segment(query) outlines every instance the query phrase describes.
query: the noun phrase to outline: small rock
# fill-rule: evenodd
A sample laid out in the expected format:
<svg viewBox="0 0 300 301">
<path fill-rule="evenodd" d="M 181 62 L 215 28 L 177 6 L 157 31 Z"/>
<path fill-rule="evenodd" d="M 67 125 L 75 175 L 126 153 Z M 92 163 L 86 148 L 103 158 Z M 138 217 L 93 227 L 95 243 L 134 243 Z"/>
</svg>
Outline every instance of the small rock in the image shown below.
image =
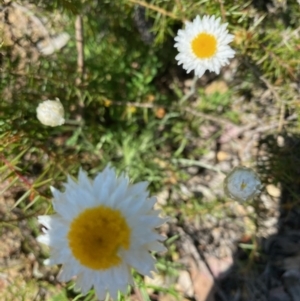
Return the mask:
<svg viewBox="0 0 300 301">
<path fill-rule="evenodd" d="M 192 197 L 192 193 L 186 185 L 182 184 L 180 184 L 180 190 L 183 195 L 184 200 L 185 199 L 190 199 L 188 198 Z"/>
<path fill-rule="evenodd" d="M 291 297 L 293 301 L 295 301 L 299 300 L 300 292 L 300 279 L 299 281 L 300 272 L 298 269 L 295 269 L 285 272 L 283 276 L 284 284 L 286 290 Z"/>
<path fill-rule="evenodd" d="M 217 154 L 217 159 L 220 163 L 220 161 L 228 160 L 230 158 L 230 154 L 227 154 L 229 153 L 223 151 L 219 151 Z"/>
<path fill-rule="evenodd" d="M 167 203 L 167 201 L 169 197 L 169 192 L 166 190 L 161 191 L 156 197 L 157 197 L 157 208 L 154 209 L 160 209 L 161 207 L 166 205 Z"/>
<path fill-rule="evenodd" d="M 195 166 L 191 166 L 187 168 L 187 172 L 192 175 L 195 175 L 199 173 L 199 168 Z"/>
<path fill-rule="evenodd" d="M 285 143 L 285 140 L 283 136 L 278 136 L 277 139 L 277 144 L 279 147 L 283 147 Z"/>
<path fill-rule="evenodd" d="M 154 292 L 154 288 L 151 288 L 151 286 L 155 287 L 164 287 L 165 283 L 163 277 L 163 276 L 153 272 L 153 274 L 152 272 L 153 278 L 151 278 L 147 276 L 145 276 L 145 280 L 144 278 L 145 283 L 148 287 L 147 290 L 148 294 L 150 294 Z"/>
<path fill-rule="evenodd" d="M 291 300 L 289 296 L 285 291 L 283 287 L 281 286 L 282 287 L 278 287 L 271 289 L 269 296 L 269 301 L 291 301 Z"/>
<path fill-rule="evenodd" d="M 2 273 L 0 273 L 0 291 L 4 291 L 4 288 L 5 290 L 9 282 L 8 280 L 8 276 L 6 274 Z"/>
<path fill-rule="evenodd" d="M 193 285 L 190 275 L 188 271 L 182 270 L 180 272 L 176 287 L 178 291 L 179 291 L 184 295 L 189 297 L 193 297 L 194 296 L 194 292 Z"/>
<path fill-rule="evenodd" d="M 272 184 L 270 184 L 266 186 L 266 189 L 269 195 L 271 195 L 273 197 L 280 197 L 281 193 L 280 189 L 274 185 Z"/>
<path fill-rule="evenodd" d="M 211 232 L 212 238 L 213 236 L 214 241 L 218 242 L 220 240 L 221 236 L 221 229 L 218 227 L 214 228 Z"/>
</svg>

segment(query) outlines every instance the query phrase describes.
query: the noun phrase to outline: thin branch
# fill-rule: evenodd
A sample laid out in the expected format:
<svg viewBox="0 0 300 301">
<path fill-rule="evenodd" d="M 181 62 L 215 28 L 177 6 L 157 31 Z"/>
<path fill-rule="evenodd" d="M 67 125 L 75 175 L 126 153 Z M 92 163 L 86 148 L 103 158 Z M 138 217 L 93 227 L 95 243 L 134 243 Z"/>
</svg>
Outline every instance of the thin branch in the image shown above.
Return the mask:
<svg viewBox="0 0 300 301">
<path fill-rule="evenodd" d="M 129 0 L 129 2 L 140 5 L 147 8 L 155 11 L 160 13 L 161 14 L 169 17 L 173 19 L 182 20 L 179 17 L 174 14 L 163 9 L 159 7 L 152 4 L 147 3 L 143 1 L 137 0 Z"/>
<path fill-rule="evenodd" d="M 80 76 L 76 79 L 76 83 L 77 85 L 81 84 L 84 77 L 84 43 L 83 26 L 83 22 L 81 14 L 76 16 L 75 27 L 76 42 L 77 54 L 77 71 L 79 75 Z"/>
<path fill-rule="evenodd" d="M 83 26 L 83 22 L 81 14 L 76 16 L 75 25 L 76 46 L 77 50 L 77 70 L 78 76 L 76 79 L 76 85 L 81 85 L 84 80 L 85 67 L 84 62 L 84 41 Z M 78 91 L 79 104 L 78 102 L 78 113 L 76 117 L 77 120 L 80 121 L 82 120 L 84 105 L 81 88 Z"/>
<path fill-rule="evenodd" d="M 190 86 L 190 91 L 186 94 L 179 100 L 179 104 L 182 104 L 191 97 L 195 94 L 197 85 L 198 76 L 195 75 L 192 81 L 191 88 Z"/>
<path fill-rule="evenodd" d="M 157 108 L 161 108 L 166 107 L 162 105 L 158 105 L 151 103 L 142 103 L 130 102 L 126 102 L 118 101 L 108 100 L 109 104 L 119 106 L 137 107 L 138 108 L 148 108 L 152 109 Z"/>
<path fill-rule="evenodd" d="M 194 110 L 190 108 L 186 107 L 184 110 L 189 113 L 197 117 L 198 117 L 215 122 L 219 124 L 230 126 L 236 126 L 231 122 L 225 119 L 218 117 L 213 116 L 205 113 Z"/>
<path fill-rule="evenodd" d="M 226 12 L 223 4 L 223 0 L 218 0 L 219 4 L 220 4 L 220 8 L 222 20 L 224 22 L 226 18 Z"/>
<path fill-rule="evenodd" d="M 183 11 L 183 7 L 180 1 L 181 0 L 175 0 L 176 4 L 180 11 Z"/>
<path fill-rule="evenodd" d="M 281 132 L 283 127 L 284 121 L 285 110 L 285 106 L 283 100 L 282 100 L 277 92 L 273 86 L 264 76 L 260 76 L 260 78 L 265 84 L 274 96 L 276 100 L 280 105 L 279 119 L 278 124 L 278 132 Z"/>
<path fill-rule="evenodd" d="M 223 172 L 218 168 L 209 164 L 201 162 L 201 161 L 190 159 L 182 158 L 178 158 L 180 159 L 172 159 L 173 164 L 174 163 L 177 163 L 182 164 L 188 166 L 197 166 L 210 170 L 212 170 L 222 175 L 225 175 L 225 173 Z"/>
<path fill-rule="evenodd" d="M 0 156 L 0 160 L 7 166 L 10 171 L 14 172 L 20 181 L 30 190 L 34 190 L 33 185 L 19 172 L 16 169 L 5 157 L 2 153 Z"/>
<path fill-rule="evenodd" d="M 159 104 L 147 103 L 126 102 L 110 100 L 108 100 L 109 104 L 119 106 L 124 106 L 142 108 L 146 108 L 153 109 L 160 108 L 171 109 L 175 107 L 173 106 L 171 107 Z M 215 122 L 219 124 L 230 126 L 236 126 L 231 122 L 225 119 L 218 117 L 213 116 L 208 114 L 197 111 L 187 107 L 186 106 L 183 110 L 197 117 L 203 118 L 203 119 Z M 190 95 L 186 98 L 188 99 L 193 93 L 192 88 L 191 91 L 186 95 Z M 183 100 L 181 98 L 181 100 L 179 102 Z"/>
</svg>

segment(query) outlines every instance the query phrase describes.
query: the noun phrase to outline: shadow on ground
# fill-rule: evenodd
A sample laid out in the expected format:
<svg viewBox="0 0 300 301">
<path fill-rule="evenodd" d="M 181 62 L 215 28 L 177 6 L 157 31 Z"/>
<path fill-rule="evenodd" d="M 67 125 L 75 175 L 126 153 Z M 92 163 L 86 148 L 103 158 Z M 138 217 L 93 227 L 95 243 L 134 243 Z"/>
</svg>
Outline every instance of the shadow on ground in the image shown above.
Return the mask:
<svg viewBox="0 0 300 301">
<path fill-rule="evenodd" d="M 215 299 L 219 301 L 300 301 L 300 135 L 284 134 L 279 136 L 270 135 L 263 137 L 259 142 L 257 158 L 257 169 L 265 186 L 273 184 L 281 188 L 281 193 L 279 205 L 279 211 L 278 230 L 276 234 L 268 237 L 250 242 L 248 251 L 238 248 L 231 271 L 224 279 L 219 281 L 218 285 L 222 291 L 222 297 L 217 292 Z M 258 216 L 261 211 L 257 211 Z"/>
</svg>

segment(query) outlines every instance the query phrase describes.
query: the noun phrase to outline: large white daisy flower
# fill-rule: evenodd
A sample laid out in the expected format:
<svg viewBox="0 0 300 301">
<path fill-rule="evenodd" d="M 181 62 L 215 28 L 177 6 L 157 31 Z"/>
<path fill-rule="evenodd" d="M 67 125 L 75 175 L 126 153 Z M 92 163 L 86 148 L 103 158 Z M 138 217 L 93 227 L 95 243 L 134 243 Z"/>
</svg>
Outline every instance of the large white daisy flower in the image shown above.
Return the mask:
<svg viewBox="0 0 300 301">
<path fill-rule="evenodd" d="M 97 297 L 102 300 L 109 294 L 113 299 L 117 298 L 118 291 L 126 293 L 128 284 L 133 284 L 133 279 L 130 268 L 136 269 L 141 274 L 151 276 L 151 271 L 155 269 L 155 260 L 149 251 L 165 251 L 164 246 L 158 241 L 165 239 L 154 230 L 166 221 L 158 216 L 159 211 L 152 209 L 157 199 L 153 197 L 149 198 L 147 190 L 147 182 L 142 182 L 135 184 L 129 184 L 129 179 L 122 175 L 118 179 L 114 170 L 108 166 L 91 181 L 84 172 L 80 169 L 78 182 L 74 182 L 70 176 L 64 185 L 66 189 L 63 193 L 51 187 L 54 198 L 53 204 L 56 214 L 49 216 L 39 216 L 39 222 L 44 226 L 43 230 L 44 234 L 38 237 L 39 242 L 50 246 L 50 257 L 48 264 L 53 265 L 62 264 L 62 268 L 58 277 L 62 281 L 67 281 L 76 276 L 76 286 L 85 294 L 94 286 Z"/>
<path fill-rule="evenodd" d="M 220 18 L 215 19 L 215 16 L 209 16 L 205 15 L 202 19 L 198 16 L 191 22 L 186 22 L 186 28 L 183 30 L 179 30 L 177 35 L 175 38 L 175 47 L 178 49 L 179 53 L 176 57 L 178 64 L 182 64 L 184 69 L 186 69 L 188 74 L 191 70 L 195 70 L 195 75 L 201 77 L 206 70 L 219 74 L 221 67 L 229 63 L 229 58 L 233 58 L 235 53 L 228 44 L 233 40 L 234 36 L 228 33 L 227 27 L 227 23 L 220 25 Z"/>
</svg>

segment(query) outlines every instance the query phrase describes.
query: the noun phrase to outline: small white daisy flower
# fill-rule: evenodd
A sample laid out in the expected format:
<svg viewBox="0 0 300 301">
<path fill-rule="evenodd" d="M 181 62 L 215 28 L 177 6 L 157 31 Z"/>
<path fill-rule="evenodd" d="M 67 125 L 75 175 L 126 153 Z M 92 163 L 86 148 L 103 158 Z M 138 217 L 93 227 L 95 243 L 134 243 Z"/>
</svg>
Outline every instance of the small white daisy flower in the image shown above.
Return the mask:
<svg viewBox="0 0 300 301">
<path fill-rule="evenodd" d="M 157 199 L 153 197 L 149 198 L 147 190 L 147 182 L 142 182 L 135 184 L 129 184 L 129 179 L 121 175 L 118 179 L 114 170 L 108 166 L 91 181 L 84 172 L 80 169 L 78 182 L 74 182 L 70 177 L 64 185 L 66 189 L 63 193 L 52 187 L 51 189 L 54 197 L 53 204 L 56 214 L 49 216 L 39 216 L 39 222 L 45 227 L 43 230 L 44 234 L 38 237 L 38 241 L 50 246 L 50 257 L 48 264 L 53 265 L 62 264 L 62 269 L 58 277 L 62 281 L 67 281 L 76 276 L 76 287 L 86 294 L 93 286 L 97 296 L 102 301 L 108 294 L 115 300 L 119 291 L 126 293 L 128 284 L 133 285 L 132 268 L 144 275 L 151 276 L 150 272 L 155 270 L 155 261 L 149 251 L 165 251 L 164 247 L 159 241 L 165 239 L 154 230 L 166 221 L 158 216 L 159 212 L 152 208 Z"/>
<path fill-rule="evenodd" d="M 37 112 L 37 117 L 40 122 L 45 125 L 54 127 L 57 126 L 64 124 L 65 121 L 64 116 L 64 110 L 63 106 L 58 98 L 55 99 L 57 100 L 47 100 L 39 104 L 39 105 L 36 110 Z"/>
<path fill-rule="evenodd" d="M 224 181 L 224 190 L 227 196 L 235 200 L 240 201 L 246 201 L 251 199 L 255 197 L 259 193 L 262 186 L 260 180 L 258 176 L 252 169 L 240 166 L 233 169 L 226 177 Z"/>
<path fill-rule="evenodd" d="M 194 70 L 196 76 L 200 77 L 204 74 L 206 70 L 219 74 L 221 67 L 229 63 L 229 59 L 234 57 L 235 52 L 228 44 L 234 39 L 234 35 L 228 34 L 227 23 L 223 24 L 220 24 L 220 18 L 205 15 L 202 19 L 198 16 L 191 22 L 186 22 L 186 26 L 184 30 L 179 30 L 175 40 L 176 41 L 175 46 L 179 52 L 175 59 L 178 60 L 178 64 L 182 64 L 184 69 L 186 69 L 188 74 L 192 70 Z"/>
</svg>

